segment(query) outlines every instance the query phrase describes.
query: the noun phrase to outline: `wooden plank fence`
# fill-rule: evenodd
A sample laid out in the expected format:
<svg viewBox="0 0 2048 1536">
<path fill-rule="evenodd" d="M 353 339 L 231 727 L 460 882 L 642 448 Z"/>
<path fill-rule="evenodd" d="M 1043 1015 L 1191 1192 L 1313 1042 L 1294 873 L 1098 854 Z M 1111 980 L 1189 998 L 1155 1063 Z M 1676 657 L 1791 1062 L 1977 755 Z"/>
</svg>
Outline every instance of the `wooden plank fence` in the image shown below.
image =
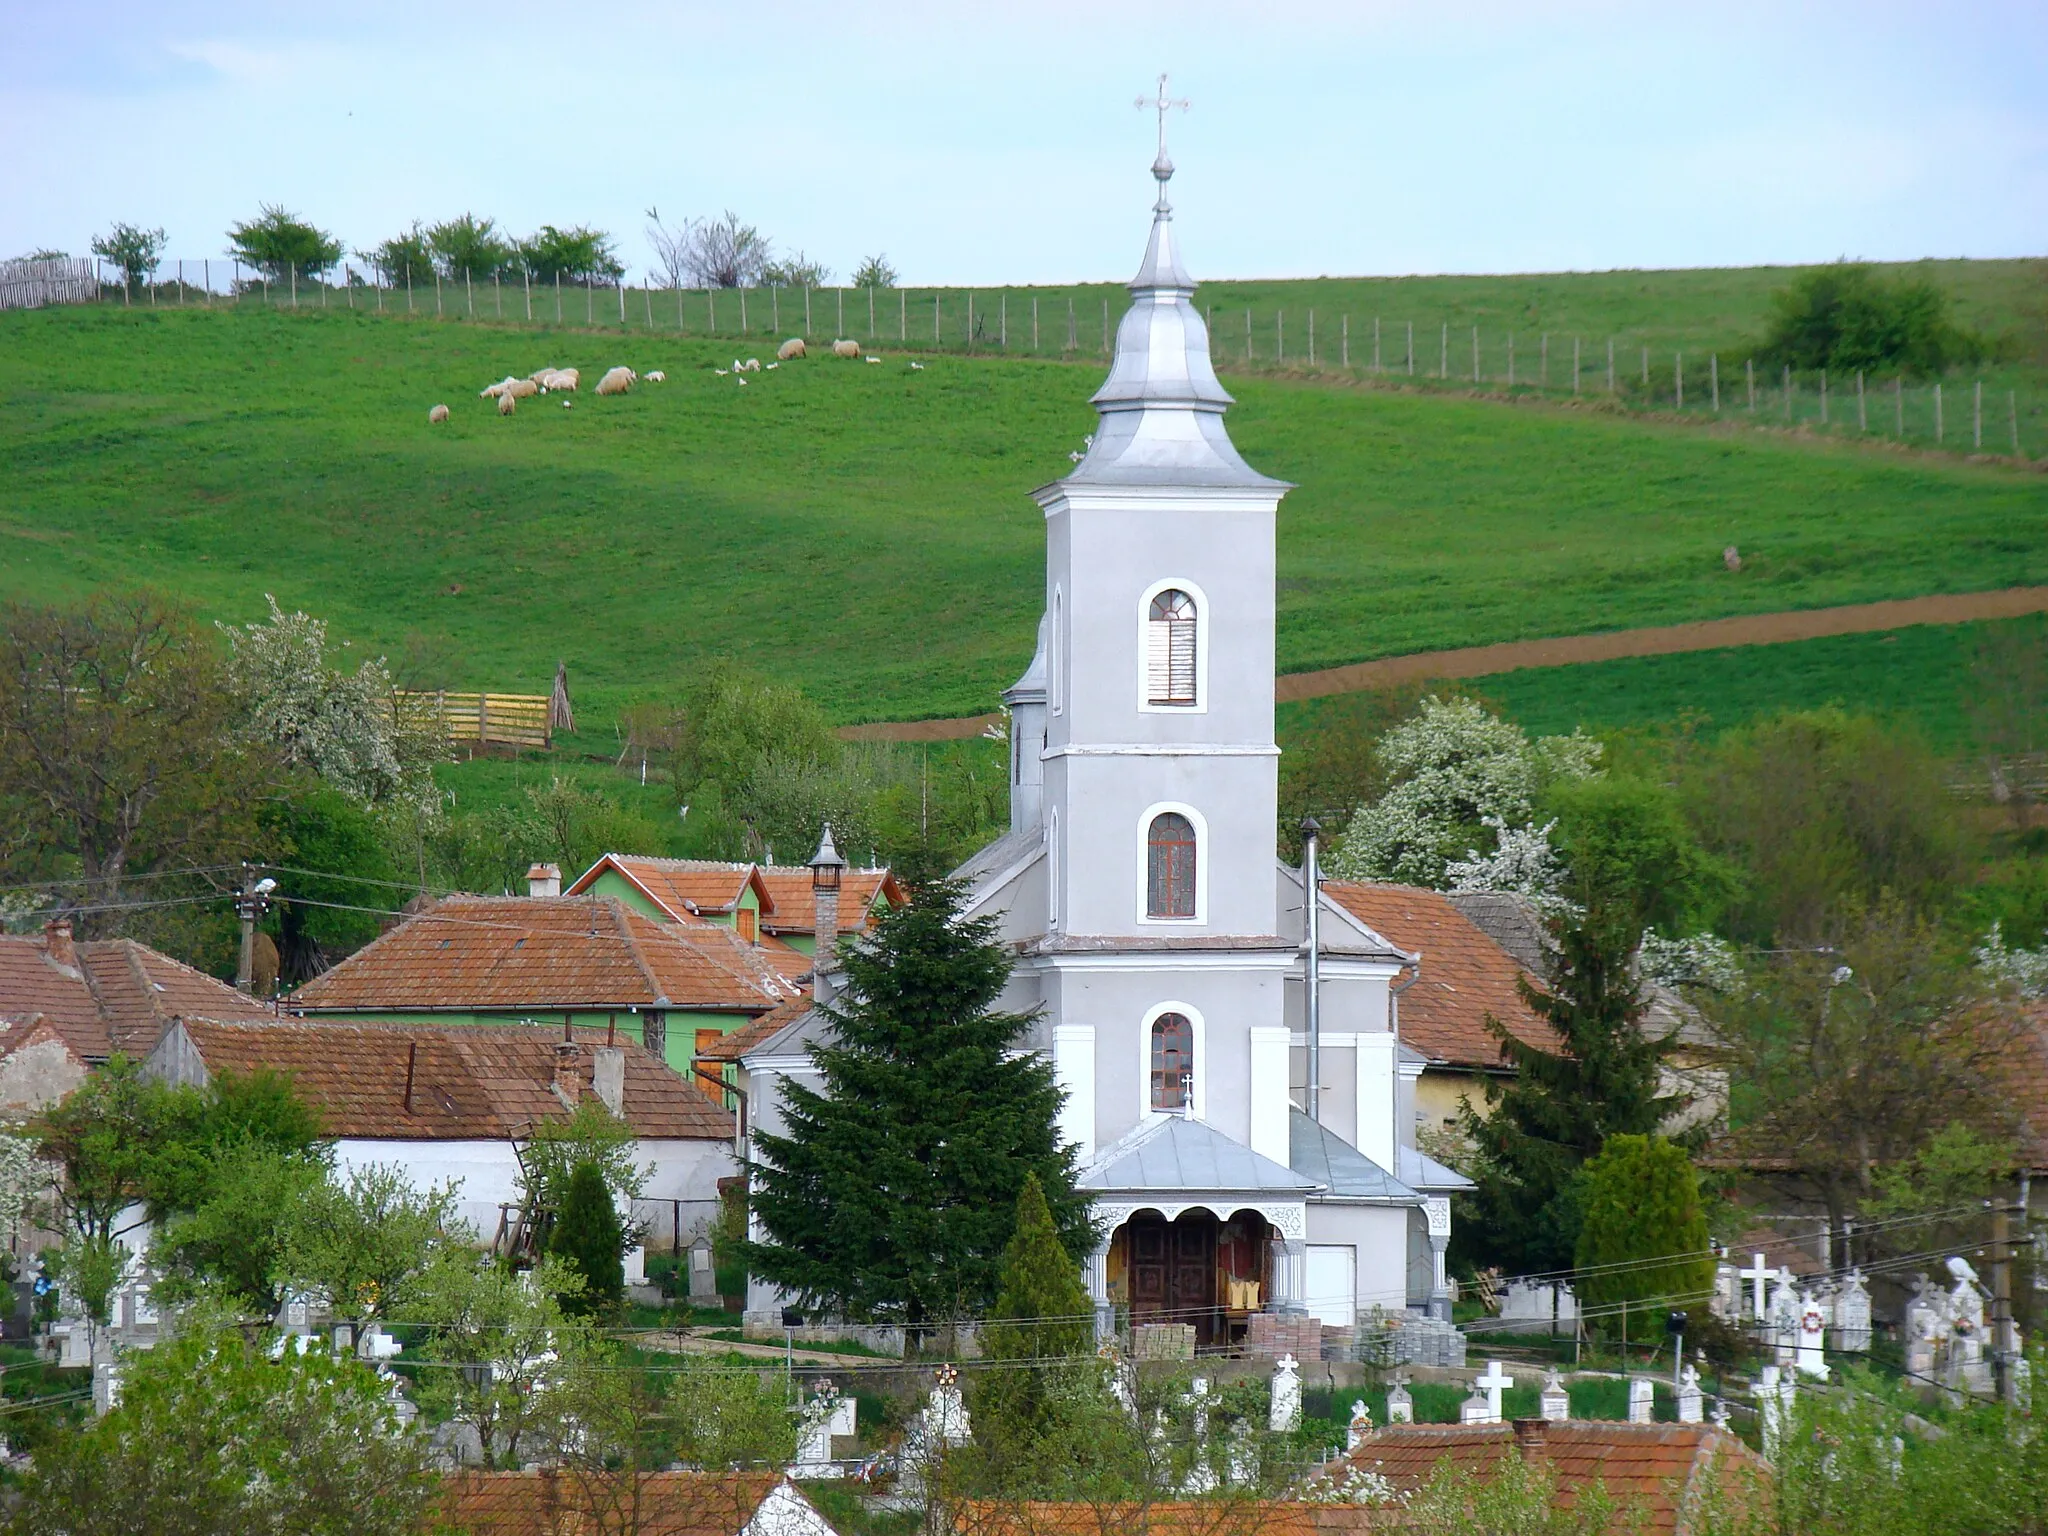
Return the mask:
<svg viewBox="0 0 2048 1536">
<path fill-rule="evenodd" d="M 406 723 L 416 729 L 436 729 L 451 744 L 483 744 L 547 749 L 553 747 L 549 695 L 437 691 L 398 694 L 398 706 Z"/>
<path fill-rule="evenodd" d="M 1963 759 L 1951 765 L 1945 777 L 1950 793 L 1961 799 L 2006 804 L 2016 797 L 2037 801 L 2048 798 L 2048 754 L 2032 753 L 2008 756 L 1982 756 Z"/>
<path fill-rule="evenodd" d="M 95 262 L 88 258 L 62 258 L 43 260 L 16 259 L 0 261 L 0 309 L 33 308 L 55 303 L 94 301 L 100 296 Z"/>
</svg>

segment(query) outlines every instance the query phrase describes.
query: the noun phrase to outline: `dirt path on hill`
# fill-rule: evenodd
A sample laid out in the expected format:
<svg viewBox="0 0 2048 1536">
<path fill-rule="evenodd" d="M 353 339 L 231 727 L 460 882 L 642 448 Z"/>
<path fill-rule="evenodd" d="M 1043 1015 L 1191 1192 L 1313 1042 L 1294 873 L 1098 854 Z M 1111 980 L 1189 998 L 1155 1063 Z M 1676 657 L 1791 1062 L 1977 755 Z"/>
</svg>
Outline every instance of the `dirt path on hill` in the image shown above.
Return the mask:
<svg viewBox="0 0 2048 1536">
<path fill-rule="evenodd" d="M 1964 594 L 1942 595 L 1773 613 L 1417 653 L 1278 677 L 1275 701 L 1286 703 L 1425 680 L 1480 677 L 1522 669 L 1806 640 L 1923 625 L 1946 625 L 2048 612 L 2048 585 Z M 998 713 L 948 719 L 875 723 L 843 728 L 839 734 L 849 739 L 909 742 L 971 739 L 1002 720 Z"/>
</svg>

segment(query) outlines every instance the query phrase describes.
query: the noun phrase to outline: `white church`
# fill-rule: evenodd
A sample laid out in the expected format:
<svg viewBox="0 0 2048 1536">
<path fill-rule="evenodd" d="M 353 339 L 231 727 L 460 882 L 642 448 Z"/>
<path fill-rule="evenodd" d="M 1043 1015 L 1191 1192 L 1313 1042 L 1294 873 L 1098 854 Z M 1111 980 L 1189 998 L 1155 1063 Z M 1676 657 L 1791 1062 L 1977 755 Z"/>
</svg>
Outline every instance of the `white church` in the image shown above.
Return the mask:
<svg viewBox="0 0 2048 1536">
<path fill-rule="evenodd" d="M 1065 1095 L 1063 1136 L 1077 1145 L 1105 1240 L 1084 1268 L 1102 1331 L 1151 1322 L 1193 1323 L 1201 1346 L 1230 1345 L 1258 1313 L 1307 1314 L 1341 1327 L 1374 1310 L 1448 1317 L 1449 1194 L 1467 1181 L 1416 1150 L 1413 1090 L 1424 1060 L 1399 1040 L 1398 987 L 1418 962 L 1325 897 L 1308 913 L 1307 876 L 1275 857 L 1278 758 L 1274 732 L 1276 512 L 1290 486 L 1252 469 L 1232 446 L 1204 325 L 1178 247 L 1166 185 L 1174 172 L 1161 136 L 1152 229 L 1108 378 L 1093 398 L 1101 423 L 1072 474 L 1033 493 L 1046 517 L 1046 594 L 1036 656 L 1005 698 L 1011 713 L 1011 830 L 961 867 L 974 914 L 993 914 L 1019 958 L 1003 1007 L 1039 1013 L 1032 1046 L 1049 1054 Z M 755 1125 L 779 1130 L 779 1079 L 813 1072 L 803 1048 L 824 1022 L 808 1012 L 743 1056 Z M 756 1281 L 749 1317 L 779 1315 L 780 1296 Z"/>
</svg>

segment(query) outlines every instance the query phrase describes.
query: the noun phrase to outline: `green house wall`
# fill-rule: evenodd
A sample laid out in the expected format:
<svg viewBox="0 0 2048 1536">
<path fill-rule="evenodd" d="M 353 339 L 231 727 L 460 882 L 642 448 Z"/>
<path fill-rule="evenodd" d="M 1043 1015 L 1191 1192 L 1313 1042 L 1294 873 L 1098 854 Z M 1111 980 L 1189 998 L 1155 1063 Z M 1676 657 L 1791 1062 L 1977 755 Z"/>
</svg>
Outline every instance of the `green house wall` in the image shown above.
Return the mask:
<svg viewBox="0 0 2048 1536">
<path fill-rule="evenodd" d="M 399 1023 L 446 1027 L 525 1025 L 538 1031 L 560 1032 L 564 1018 L 564 1011 L 510 1010 L 506 1011 L 368 1010 L 312 1013 L 308 1018 L 330 1022 Z M 736 1012 L 697 1011 L 668 1009 L 665 1060 L 670 1067 L 686 1077 L 691 1075 L 697 1029 L 717 1028 L 722 1035 L 749 1023 L 753 1015 Z M 622 1011 L 576 1011 L 567 1015 L 574 1027 L 581 1030 L 601 1030 L 614 1026 L 619 1036 L 644 1045 L 641 1015 Z"/>
</svg>

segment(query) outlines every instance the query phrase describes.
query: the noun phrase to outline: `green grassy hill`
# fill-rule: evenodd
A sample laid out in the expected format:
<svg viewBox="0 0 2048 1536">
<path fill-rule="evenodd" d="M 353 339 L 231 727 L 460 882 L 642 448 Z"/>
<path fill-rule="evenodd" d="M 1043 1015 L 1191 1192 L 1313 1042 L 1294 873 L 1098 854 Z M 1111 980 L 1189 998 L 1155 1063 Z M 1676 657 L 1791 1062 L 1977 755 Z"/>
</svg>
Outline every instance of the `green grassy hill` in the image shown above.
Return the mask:
<svg viewBox="0 0 2048 1536">
<path fill-rule="evenodd" d="M 264 592 L 323 615 L 359 645 L 398 651 L 411 635 L 449 642 L 468 685 L 541 692 L 559 656 L 595 717 L 726 655 L 803 684 L 843 721 L 985 710 L 1026 661 L 1042 588 L 1040 516 L 1024 492 L 1062 472 L 1090 426 L 1099 362 L 931 356 L 924 369 L 815 360 L 738 381 L 713 375 L 732 343 L 509 326 L 409 323 L 354 311 L 100 307 L 0 316 L 0 592 L 39 596 L 151 581 L 224 620 L 258 617 Z M 2048 580 L 2048 480 L 1998 464 L 1548 405 L 1406 393 L 1257 375 L 1233 377 L 1232 433 L 1252 463 L 1300 484 L 1282 508 L 1280 661 L 1291 670 L 1446 646 Z M 597 369 L 621 361 L 672 376 L 623 399 L 532 400 L 504 421 L 474 394 L 489 379 L 551 363 Z M 425 423 L 435 401 L 455 408 L 447 427 Z M 1727 543 L 1745 553 L 1740 574 L 1722 568 Z"/>
</svg>

